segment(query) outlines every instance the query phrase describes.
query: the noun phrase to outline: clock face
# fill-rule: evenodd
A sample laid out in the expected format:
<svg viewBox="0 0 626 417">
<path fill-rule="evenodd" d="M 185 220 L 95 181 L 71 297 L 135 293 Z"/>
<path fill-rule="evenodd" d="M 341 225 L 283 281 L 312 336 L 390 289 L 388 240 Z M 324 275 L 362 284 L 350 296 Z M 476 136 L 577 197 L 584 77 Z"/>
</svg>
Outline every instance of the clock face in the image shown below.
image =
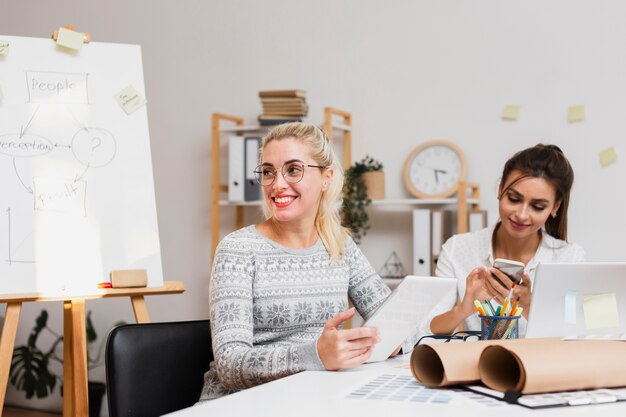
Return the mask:
<svg viewBox="0 0 626 417">
<path fill-rule="evenodd" d="M 404 175 L 405 184 L 411 193 L 418 197 L 440 198 L 449 196 L 456 193 L 459 181 L 464 179 L 466 171 L 465 161 L 462 153 L 458 147 L 446 141 L 433 141 L 418 146 L 409 156 L 405 164 Z"/>
</svg>

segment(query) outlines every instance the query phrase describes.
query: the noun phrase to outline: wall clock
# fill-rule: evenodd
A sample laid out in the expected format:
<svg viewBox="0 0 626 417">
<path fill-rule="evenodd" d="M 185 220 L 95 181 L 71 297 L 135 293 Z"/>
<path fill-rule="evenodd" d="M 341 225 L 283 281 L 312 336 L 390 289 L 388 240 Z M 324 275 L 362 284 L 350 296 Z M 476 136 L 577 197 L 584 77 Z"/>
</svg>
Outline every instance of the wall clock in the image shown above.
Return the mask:
<svg viewBox="0 0 626 417">
<path fill-rule="evenodd" d="M 403 173 L 403 182 L 411 194 L 419 198 L 446 198 L 457 192 L 459 182 L 465 179 L 467 168 L 465 156 L 458 146 L 446 140 L 432 140 L 419 145 L 411 151 L 404 164 Z"/>
</svg>

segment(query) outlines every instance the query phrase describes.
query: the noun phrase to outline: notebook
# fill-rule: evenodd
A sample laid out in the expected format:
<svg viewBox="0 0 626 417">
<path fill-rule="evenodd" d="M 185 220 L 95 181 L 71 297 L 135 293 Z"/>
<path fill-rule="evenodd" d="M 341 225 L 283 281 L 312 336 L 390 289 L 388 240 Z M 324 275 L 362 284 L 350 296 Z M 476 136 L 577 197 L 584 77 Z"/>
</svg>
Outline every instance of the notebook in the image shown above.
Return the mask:
<svg viewBox="0 0 626 417">
<path fill-rule="evenodd" d="M 444 295 L 456 286 L 457 280 L 453 278 L 415 276 L 407 276 L 403 280 L 382 305 L 362 326 L 378 327 L 381 341 L 375 345 L 372 355 L 367 362 L 379 362 L 387 359 L 394 351 L 413 331 L 417 331 L 418 325 L 425 319 L 432 309 Z"/>
<path fill-rule="evenodd" d="M 533 284 L 531 307 L 529 313 L 526 338 L 552 337 L 581 338 L 593 338 L 626 340 L 626 263 L 543 263 L 538 265 Z"/>
<path fill-rule="evenodd" d="M 463 387 L 471 391 L 514 404 L 518 404 L 533 409 L 538 409 L 556 407 L 586 405 L 604 404 L 621 401 L 626 401 L 626 388 L 608 388 L 573 391 L 536 394 L 531 394 L 521 395 L 512 391 L 504 393 L 488 388 L 482 385 L 468 385 Z"/>
</svg>

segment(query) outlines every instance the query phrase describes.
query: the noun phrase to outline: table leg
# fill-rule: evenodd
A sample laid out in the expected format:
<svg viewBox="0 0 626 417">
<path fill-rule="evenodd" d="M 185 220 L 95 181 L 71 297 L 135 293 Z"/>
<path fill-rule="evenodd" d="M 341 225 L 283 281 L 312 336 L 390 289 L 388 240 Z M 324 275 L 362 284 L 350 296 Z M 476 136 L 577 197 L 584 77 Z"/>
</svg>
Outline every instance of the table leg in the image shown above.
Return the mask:
<svg viewBox="0 0 626 417">
<path fill-rule="evenodd" d="M 20 302 L 15 302 L 7 304 L 0 342 L 0 415 L 2 415 L 3 408 L 7 387 L 15 340 L 22 303 Z"/>
</svg>

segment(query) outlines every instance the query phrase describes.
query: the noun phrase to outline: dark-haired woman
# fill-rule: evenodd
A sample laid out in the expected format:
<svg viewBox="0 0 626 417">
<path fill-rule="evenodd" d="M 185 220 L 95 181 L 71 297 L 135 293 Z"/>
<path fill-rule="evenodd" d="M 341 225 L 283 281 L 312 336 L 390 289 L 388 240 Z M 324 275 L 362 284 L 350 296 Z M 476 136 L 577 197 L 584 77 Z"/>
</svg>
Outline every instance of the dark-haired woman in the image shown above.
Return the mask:
<svg viewBox="0 0 626 417">
<path fill-rule="evenodd" d="M 493 267 L 494 259 L 501 258 L 518 261 L 526 265 L 521 284 L 514 287 L 512 299 L 519 299 L 519 306 L 523 308 L 523 316 L 520 322 L 520 335 L 525 334 L 526 322 L 530 308 L 532 282 L 537 265 L 541 262 L 584 262 L 585 252 L 579 245 L 567 242 L 567 214 L 574 175 L 571 165 L 558 146 L 538 144 L 517 153 L 505 163 L 498 192 L 500 220 L 494 225 L 480 231 L 453 236 L 444 244 L 437 265 L 436 276 L 457 277 L 458 281 L 457 290 L 446 295 L 430 314 L 429 329 L 423 330 L 441 334 L 451 334 L 462 322 L 465 330 L 480 330 L 480 323 L 474 304 L 475 299 L 482 301 L 493 299 L 501 305 L 515 283 L 504 274 Z"/>
</svg>

